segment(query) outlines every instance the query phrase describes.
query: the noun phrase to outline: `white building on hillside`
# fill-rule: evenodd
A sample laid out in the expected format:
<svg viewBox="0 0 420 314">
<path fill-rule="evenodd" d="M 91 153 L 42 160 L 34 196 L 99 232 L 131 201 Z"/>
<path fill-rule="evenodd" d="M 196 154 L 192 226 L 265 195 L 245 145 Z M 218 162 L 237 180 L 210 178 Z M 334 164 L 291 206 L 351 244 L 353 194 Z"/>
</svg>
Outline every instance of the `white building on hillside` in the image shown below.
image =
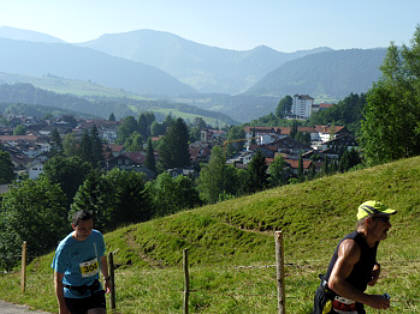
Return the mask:
<svg viewBox="0 0 420 314">
<path fill-rule="evenodd" d="M 297 94 L 293 96 L 293 102 L 291 110 L 292 115 L 296 118 L 298 119 L 302 119 L 306 120 L 307 119 L 311 116 L 314 99 L 308 95 L 299 95 Z"/>
</svg>

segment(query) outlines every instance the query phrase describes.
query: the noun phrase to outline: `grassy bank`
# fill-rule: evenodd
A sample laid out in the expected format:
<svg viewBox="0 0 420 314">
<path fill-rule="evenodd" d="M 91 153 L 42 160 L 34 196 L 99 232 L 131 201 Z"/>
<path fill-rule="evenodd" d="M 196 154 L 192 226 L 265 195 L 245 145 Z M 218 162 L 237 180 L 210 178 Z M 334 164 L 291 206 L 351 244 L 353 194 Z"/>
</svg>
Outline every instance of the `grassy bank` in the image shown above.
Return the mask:
<svg viewBox="0 0 420 314">
<path fill-rule="evenodd" d="M 420 161 L 418 157 L 359 171 L 319 179 L 314 181 L 268 190 L 254 195 L 179 213 L 171 216 L 119 229 L 105 235 L 108 250 L 118 250 L 114 260 L 119 267 L 116 271 L 117 308 L 120 313 L 182 313 L 183 290 L 182 249 L 189 248 L 191 282 L 191 313 L 276 313 L 276 269 L 270 266 L 275 264 L 273 230 L 283 230 L 285 235 L 286 283 L 286 304 L 288 313 L 310 313 L 314 291 L 318 283 L 318 274 L 324 272 L 337 242 L 342 236 L 354 229 L 356 207 L 366 199 L 378 199 L 400 211 L 392 220 L 393 227 L 389 233 L 389 238 L 380 245 L 378 260 L 382 263 L 382 278 L 376 287 L 369 288 L 369 292 L 388 293 L 392 296 L 392 313 L 416 313 L 420 310 Z M 0 275 L 0 299 L 27 304 L 55 313 L 56 307 L 52 284 L 52 273 L 49 267 L 52 258 L 50 254 L 36 259 L 29 267 L 27 292 L 23 297 L 19 291 L 19 274 Z"/>
</svg>

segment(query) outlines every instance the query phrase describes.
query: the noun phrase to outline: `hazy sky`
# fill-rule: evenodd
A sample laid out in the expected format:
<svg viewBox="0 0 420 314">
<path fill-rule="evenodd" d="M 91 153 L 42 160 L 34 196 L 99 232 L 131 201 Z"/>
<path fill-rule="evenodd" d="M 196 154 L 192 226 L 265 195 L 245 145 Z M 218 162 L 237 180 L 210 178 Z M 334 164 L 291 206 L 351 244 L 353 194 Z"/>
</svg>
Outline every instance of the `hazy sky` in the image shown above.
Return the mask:
<svg viewBox="0 0 420 314">
<path fill-rule="evenodd" d="M 70 42 L 81 42 L 94 39 L 105 33 L 117 33 L 141 29 L 151 29 L 170 32 L 197 42 L 214 46 L 239 50 L 251 49 L 259 45 L 266 45 L 278 50 L 287 52 L 324 46 L 336 49 L 387 47 L 392 40 L 398 45 L 408 44 L 415 30 L 416 25 L 420 23 L 420 0 L 253 0 L 0 0 L 0 25 L 33 30 L 48 34 Z"/>
</svg>

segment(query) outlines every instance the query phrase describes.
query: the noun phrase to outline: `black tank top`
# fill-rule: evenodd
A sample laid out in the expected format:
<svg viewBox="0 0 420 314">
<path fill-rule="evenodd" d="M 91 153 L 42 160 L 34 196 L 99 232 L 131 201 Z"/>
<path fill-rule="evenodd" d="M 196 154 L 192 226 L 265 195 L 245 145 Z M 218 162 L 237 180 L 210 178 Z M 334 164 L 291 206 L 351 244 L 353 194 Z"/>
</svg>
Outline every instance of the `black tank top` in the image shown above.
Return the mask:
<svg viewBox="0 0 420 314">
<path fill-rule="evenodd" d="M 376 261 L 376 254 L 377 250 L 378 242 L 376 243 L 374 247 L 369 247 L 364 237 L 361 233 L 354 231 L 342 239 L 339 243 L 330 262 L 327 273 L 325 279 L 328 281 L 335 263 L 338 257 L 338 249 L 340 245 L 344 240 L 349 239 L 353 239 L 357 243 L 359 247 L 361 252 L 359 261 L 355 264 L 351 273 L 347 278 L 346 281 L 359 290 L 363 292 L 367 287 L 368 282 L 371 280 L 372 272 L 373 267 Z"/>
</svg>

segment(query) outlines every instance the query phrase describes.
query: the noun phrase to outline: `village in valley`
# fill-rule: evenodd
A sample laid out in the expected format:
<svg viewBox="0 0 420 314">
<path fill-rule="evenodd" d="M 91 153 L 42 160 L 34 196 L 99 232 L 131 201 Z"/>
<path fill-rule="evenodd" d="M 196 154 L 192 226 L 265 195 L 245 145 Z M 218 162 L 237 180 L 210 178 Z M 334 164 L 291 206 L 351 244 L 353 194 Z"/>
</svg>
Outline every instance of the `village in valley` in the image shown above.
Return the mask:
<svg viewBox="0 0 420 314">
<path fill-rule="evenodd" d="M 245 169 L 257 151 L 261 152 L 265 159 L 265 163 L 268 167 L 277 155 L 284 157 L 287 179 L 297 178 L 300 166 L 305 174 L 311 173 L 315 174 L 321 172 L 323 164 L 327 161 L 330 165 L 336 165 L 344 151 L 358 150 L 358 146 L 353 135 L 344 126 L 334 125 L 296 126 L 296 131 L 291 127 L 269 127 L 268 126 L 243 126 L 245 137 L 229 141 L 226 137 L 227 129 L 218 129 L 207 127 L 200 129 L 200 139 L 189 143 L 189 150 L 191 166 L 187 168 L 166 169 L 173 177 L 182 174 L 194 177 L 198 176 L 195 165 L 208 162 L 212 147 L 216 145 L 223 146 L 226 154 L 227 146 L 240 144 L 241 149 L 232 156 L 226 159 L 226 163 L 240 169 Z M 28 116 L 21 116 L 9 115 L 4 117 L 8 124 L 1 127 L 0 141 L 3 150 L 10 154 L 17 177 L 22 178 L 26 176 L 31 179 L 36 179 L 43 171 L 43 166 L 50 156 L 52 131 L 56 129 L 62 138 L 67 134 L 71 133 L 76 141 L 81 138 L 84 130 L 90 130 L 94 125 L 103 144 L 104 170 L 108 171 L 114 168 L 124 170 L 142 172 L 149 181 L 158 175 L 144 165 L 146 144 L 141 151 L 127 151 L 123 144 L 116 144 L 118 129 L 121 122 L 97 119 L 76 119 L 72 116 L 50 117 L 46 119 L 39 119 Z M 290 120 L 307 120 L 312 113 L 332 107 L 334 104 L 314 104 L 314 99 L 307 95 L 295 95 L 290 113 L 285 117 Z M 299 132 L 306 135 L 306 141 L 302 143 L 291 136 L 293 132 Z M 24 126 L 25 133 L 21 135 L 13 135 L 15 128 Z M 157 142 L 163 136 L 151 136 L 152 141 Z M 155 149 L 154 154 L 156 160 L 159 160 L 159 153 Z"/>
</svg>

